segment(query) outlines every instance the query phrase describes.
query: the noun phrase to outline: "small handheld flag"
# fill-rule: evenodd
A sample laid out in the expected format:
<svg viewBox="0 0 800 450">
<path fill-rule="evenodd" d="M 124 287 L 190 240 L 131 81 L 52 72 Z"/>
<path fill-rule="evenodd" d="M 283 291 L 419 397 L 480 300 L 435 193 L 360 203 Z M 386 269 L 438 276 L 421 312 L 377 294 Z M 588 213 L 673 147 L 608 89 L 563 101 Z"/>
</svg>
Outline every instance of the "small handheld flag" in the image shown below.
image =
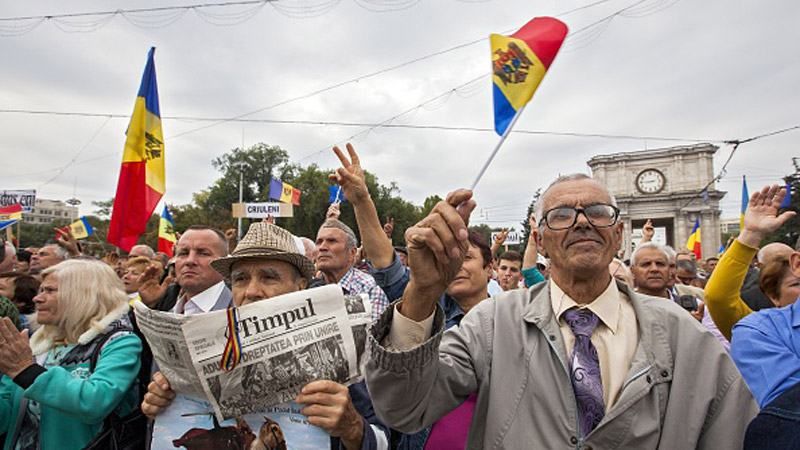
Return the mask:
<svg viewBox="0 0 800 450">
<path fill-rule="evenodd" d="M 702 260 L 701 237 L 700 222 L 699 218 L 696 220 L 691 233 L 687 241 L 686 248 L 691 251 L 695 254 L 697 260 Z"/>
<path fill-rule="evenodd" d="M 155 48 L 151 48 L 126 134 L 127 134 L 122 161 L 107 238 L 108 242 L 126 251 L 130 251 L 146 228 L 147 223 L 165 191 L 165 176 L 164 141 L 161 123 L 154 59 Z"/>
<path fill-rule="evenodd" d="M 785 186 L 786 192 L 786 194 L 780 206 L 780 208 L 787 208 L 791 207 L 791 184 L 787 182 Z"/>
<path fill-rule="evenodd" d="M 222 355 L 222 359 L 220 363 L 220 368 L 227 372 L 233 370 L 239 363 L 241 359 L 241 342 L 238 330 L 238 310 L 234 307 L 227 308 L 227 342 Z"/>
<path fill-rule="evenodd" d="M 740 224 L 740 231 L 744 229 L 744 219 L 745 213 L 749 204 L 749 197 L 747 185 L 745 176 L 743 174 L 741 204 L 739 226 Z"/>
<path fill-rule="evenodd" d="M 342 203 L 347 201 L 347 200 L 339 185 L 332 185 L 328 187 L 329 193 L 329 197 L 328 204 L 337 203 Z"/>
<path fill-rule="evenodd" d="M 174 247 L 177 240 L 174 228 L 175 226 L 174 221 L 166 205 L 165 204 L 159 221 L 158 244 L 158 251 L 166 254 L 171 259 L 174 255 Z"/>
<path fill-rule="evenodd" d="M 68 226 L 71 233 L 76 240 L 84 239 L 87 238 L 93 234 L 93 228 L 86 218 L 87 217 L 80 217 L 78 220 L 72 223 Z"/>
<path fill-rule="evenodd" d="M 509 36 L 493 34 L 489 37 L 492 54 L 494 117 L 496 131 L 501 138 L 474 181 L 470 189 L 474 189 L 504 142 L 526 105 L 531 99 L 557 54 L 568 32 L 567 26 L 557 19 L 550 17 L 539 17 L 533 19 L 513 34 Z"/>
</svg>

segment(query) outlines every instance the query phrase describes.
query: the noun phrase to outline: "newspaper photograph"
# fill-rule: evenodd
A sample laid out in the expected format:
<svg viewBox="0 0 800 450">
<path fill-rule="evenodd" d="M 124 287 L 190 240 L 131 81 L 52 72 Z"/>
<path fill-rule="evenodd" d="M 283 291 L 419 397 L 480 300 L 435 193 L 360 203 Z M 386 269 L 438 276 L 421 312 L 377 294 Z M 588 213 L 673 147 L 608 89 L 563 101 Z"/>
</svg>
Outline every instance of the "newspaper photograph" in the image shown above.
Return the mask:
<svg viewBox="0 0 800 450">
<path fill-rule="evenodd" d="M 372 305 L 367 294 L 363 293 L 358 295 L 348 295 L 344 297 L 344 302 L 354 339 L 356 355 L 357 376 L 350 382 L 359 382 L 363 377 L 362 363 L 365 363 L 363 356 L 365 354 L 367 338 L 367 328 L 371 322 Z"/>
<path fill-rule="evenodd" d="M 316 450 L 330 448 L 330 437 L 323 429 L 309 424 L 306 417 L 301 413 L 302 405 L 290 403 L 270 407 L 256 413 L 247 414 L 222 422 L 218 421 L 209 404 L 204 401 L 178 396 L 170 407 L 157 417 L 153 430 L 153 438 L 150 444 L 150 450 L 199 449 L 231 450 L 254 449 Z"/>
<path fill-rule="evenodd" d="M 135 301 L 134 310 L 138 327 L 146 339 L 152 351 L 154 360 L 158 366 L 158 370 L 169 380 L 171 388 L 177 393 L 195 397 L 205 398 L 205 393 L 192 361 L 191 355 L 181 326 L 188 320 L 189 316 L 153 310 L 150 309 L 140 301 Z"/>
<path fill-rule="evenodd" d="M 348 385 L 359 376 L 356 346 L 344 296 L 338 284 L 296 292 L 242 306 L 238 310 L 238 332 L 241 345 L 241 360 L 233 370 L 224 371 L 221 362 L 228 338 L 228 320 L 226 310 L 191 316 L 182 326 L 192 361 L 206 395 L 220 421 L 243 415 L 292 401 L 304 385 L 311 381 L 325 379 Z M 353 311 L 365 310 L 368 302 L 351 300 Z"/>
</svg>

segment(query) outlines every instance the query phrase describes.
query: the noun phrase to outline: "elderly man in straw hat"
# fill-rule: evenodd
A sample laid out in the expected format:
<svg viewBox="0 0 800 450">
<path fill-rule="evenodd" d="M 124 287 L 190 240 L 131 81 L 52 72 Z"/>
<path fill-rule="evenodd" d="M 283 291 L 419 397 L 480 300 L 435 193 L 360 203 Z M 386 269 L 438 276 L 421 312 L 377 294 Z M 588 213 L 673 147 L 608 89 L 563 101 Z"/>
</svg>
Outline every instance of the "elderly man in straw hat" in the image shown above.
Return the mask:
<svg viewBox="0 0 800 450">
<path fill-rule="evenodd" d="M 215 259 L 210 265 L 230 281 L 235 305 L 240 306 L 281 295 L 306 289 L 314 273 L 314 264 L 299 251 L 292 235 L 287 231 L 271 223 L 259 222 L 251 225 L 248 232 L 230 256 Z M 324 429 L 332 436 L 331 449 L 388 449 L 388 430 L 374 415 L 371 401 L 363 382 L 347 387 L 329 380 L 318 380 L 305 385 L 296 401 L 306 406 L 302 411 L 308 418 L 308 422 Z M 163 411 L 171 402 L 175 395 L 165 377 L 161 376 L 150 384 L 141 409 L 149 416 L 153 417 Z"/>
</svg>

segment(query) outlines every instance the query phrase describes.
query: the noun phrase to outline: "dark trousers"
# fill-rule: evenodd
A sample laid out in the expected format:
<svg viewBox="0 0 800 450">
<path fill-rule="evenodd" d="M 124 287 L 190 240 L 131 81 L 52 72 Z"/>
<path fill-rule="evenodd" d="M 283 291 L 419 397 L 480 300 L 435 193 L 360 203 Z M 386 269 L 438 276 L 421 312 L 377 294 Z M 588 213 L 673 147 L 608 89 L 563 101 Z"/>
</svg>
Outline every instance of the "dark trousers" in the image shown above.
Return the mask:
<svg viewBox="0 0 800 450">
<path fill-rule="evenodd" d="M 749 425 L 745 435 L 744 450 L 762 450 L 773 449 L 790 450 L 795 449 L 800 450 L 800 384 L 797 384 L 782 394 L 763 408 L 753 421 Z"/>
</svg>

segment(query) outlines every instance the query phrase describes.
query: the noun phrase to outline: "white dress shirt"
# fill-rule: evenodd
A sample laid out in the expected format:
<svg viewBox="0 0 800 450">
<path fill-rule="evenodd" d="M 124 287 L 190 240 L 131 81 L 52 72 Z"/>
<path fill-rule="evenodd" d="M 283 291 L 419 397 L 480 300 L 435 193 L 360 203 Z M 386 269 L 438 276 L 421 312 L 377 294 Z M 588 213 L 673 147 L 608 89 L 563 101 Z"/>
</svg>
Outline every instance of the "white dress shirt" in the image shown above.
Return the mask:
<svg viewBox="0 0 800 450">
<path fill-rule="evenodd" d="M 225 287 L 224 281 L 223 280 L 189 299 L 185 295 L 181 295 L 172 311 L 173 313 L 188 315 L 210 312 L 213 307 L 219 298 Z"/>
</svg>

